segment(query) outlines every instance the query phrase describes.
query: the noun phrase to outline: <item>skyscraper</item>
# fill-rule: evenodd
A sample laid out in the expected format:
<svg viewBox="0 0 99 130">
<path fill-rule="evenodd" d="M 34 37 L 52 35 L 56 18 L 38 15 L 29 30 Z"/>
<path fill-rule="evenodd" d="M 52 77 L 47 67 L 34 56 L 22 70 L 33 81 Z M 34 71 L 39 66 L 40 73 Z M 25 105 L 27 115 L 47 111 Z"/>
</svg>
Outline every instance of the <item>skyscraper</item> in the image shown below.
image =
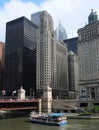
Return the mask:
<svg viewBox="0 0 99 130">
<path fill-rule="evenodd" d="M 56 70 L 57 78 L 57 82 L 56 91 L 55 89 L 56 93 L 55 91 L 56 96 L 58 96 L 60 98 L 66 98 L 68 95 L 69 88 L 68 83 L 68 53 L 66 44 L 61 40 L 59 41 L 60 40 L 56 41 Z"/>
<path fill-rule="evenodd" d="M 59 23 L 59 24 L 55 31 L 56 39 L 58 40 L 62 40 L 67 39 L 67 36 L 65 28 L 64 28 L 60 22 Z"/>
<path fill-rule="evenodd" d="M 78 53 L 79 59 L 80 81 L 81 93 L 81 97 L 87 98 L 98 99 L 99 97 L 99 25 L 98 16 L 96 12 L 92 12 L 94 11 L 92 9 L 91 12 L 88 18 L 88 25 L 84 26 L 84 27 L 79 29 L 78 32 Z"/>
<path fill-rule="evenodd" d="M 39 28 L 39 41 L 40 41 L 37 45 L 37 94 L 38 96 L 42 96 L 43 90 L 43 88 L 48 86 L 48 85 L 53 88 L 55 87 L 56 89 L 56 52 L 55 54 L 56 50 L 56 45 L 54 35 L 54 33 L 53 20 L 51 16 L 48 12 L 44 11 L 41 11 L 31 15 L 31 19 L 33 23 L 37 25 Z"/>
<path fill-rule="evenodd" d="M 6 45 L 2 42 L 0 42 L 0 89 L 4 89 L 2 87 L 3 73 L 4 61 L 4 45 Z"/>
<path fill-rule="evenodd" d="M 74 38 L 64 39 L 65 44 L 67 45 L 68 51 L 71 51 L 75 53 L 76 55 L 77 53 L 77 47 L 78 41 L 78 37 L 72 37 Z"/>
<path fill-rule="evenodd" d="M 67 52 L 67 48 L 65 44 L 61 41 L 56 41 L 54 34 L 53 20 L 51 16 L 48 12 L 44 11 L 42 11 L 31 15 L 31 19 L 34 24 L 36 24 L 39 28 L 39 41 L 40 41 L 37 45 L 37 94 L 38 96 L 42 96 L 43 88 L 48 86 L 47 85 L 49 85 L 51 88 L 52 86 L 52 91 L 53 97 L 55 97 L 60 96 L 58 97 L 66 96 L 66 95 L 68 92 L 68 69 Z"/>
<path fill-rule="evenodd" d="M 7 23 L 6 26 L 6 36 L 5 53 L 5 59 L 4 76 L 4 80 L 3 85 L 6 90 L 8 95 L 11 95 L 12 91 L 15 90 L 19 89 L 22 84 L 23 87 L 26 91 L 26 95 L 30 95 L 30 90 L 35 91 L 36 89 L 36 45 L 38 41 L 37 38 L 38 40 L 38 27 L 31 22 L 31 21 L 24 17 L 22 17 L 17 19 L 16 19 Z"/>
</svg>

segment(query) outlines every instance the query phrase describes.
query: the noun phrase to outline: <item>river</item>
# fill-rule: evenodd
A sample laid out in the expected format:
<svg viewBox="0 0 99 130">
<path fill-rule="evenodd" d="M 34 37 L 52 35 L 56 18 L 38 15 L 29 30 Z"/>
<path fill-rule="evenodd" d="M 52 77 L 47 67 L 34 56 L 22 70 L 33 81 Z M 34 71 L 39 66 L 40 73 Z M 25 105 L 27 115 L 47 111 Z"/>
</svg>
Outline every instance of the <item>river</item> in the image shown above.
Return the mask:
<svg viewBox="0 0 99 130">
<path fill-rule="evenodd" d="M 35 124 L 28 122 L 28 118 L 25 118 L 21 117 L 23 118 L 18 118 L 2 119 L 0 121 L 0 130 L 99 130 L 99 120 L 92 120 L 88 119 L 90 120 L 78 119 L 80 120 L 74 119 L 70 119 L 68 120 L 68 124 L 62 127 L 52 126 L 41 125 Z"/>
</svg>

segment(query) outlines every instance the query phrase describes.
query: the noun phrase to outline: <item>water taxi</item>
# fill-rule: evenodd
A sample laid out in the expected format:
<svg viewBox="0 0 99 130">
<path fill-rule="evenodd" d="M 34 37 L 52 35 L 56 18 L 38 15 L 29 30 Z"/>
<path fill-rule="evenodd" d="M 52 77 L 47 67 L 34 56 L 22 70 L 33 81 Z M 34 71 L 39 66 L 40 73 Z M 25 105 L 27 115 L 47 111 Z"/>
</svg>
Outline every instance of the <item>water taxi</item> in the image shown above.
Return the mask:
<svg viewBox="0 0 99 130">
<path fill-rule="evenodd" d="M 64 114 L 60 113 L 56 113 L 46 114 L 39 114 L 32 112 L 30 115 L 30 121 L 33 123 L 43 124 L 48 125 L 58 126 L 62 126 L 67 124 L 67 118 Z"/>
</svg>

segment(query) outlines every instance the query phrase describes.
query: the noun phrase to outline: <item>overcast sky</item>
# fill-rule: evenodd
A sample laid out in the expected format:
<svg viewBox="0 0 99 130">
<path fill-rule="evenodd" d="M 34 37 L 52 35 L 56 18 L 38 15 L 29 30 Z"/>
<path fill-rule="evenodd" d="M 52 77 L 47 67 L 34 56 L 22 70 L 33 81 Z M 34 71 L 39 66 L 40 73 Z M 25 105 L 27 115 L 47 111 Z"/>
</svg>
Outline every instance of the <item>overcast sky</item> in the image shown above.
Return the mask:
<svg viewBox="0 0 99 130">
<path fill-rule="evenodd" d="M 60 21 L 62 25 L 63 25 L 66 30 L 68 38 L 71 38 L 77 36 L 77 32 L 78 28 L 82 28 L 87 22 L 88 24 L 88 16 L 91 10 L 92 9 L 98 13 L 99 13 L 99 0 L 0 0 L 0 41 L 1 41 L 5 42 L 5 38 L 6 22 L 7 22 L 22 16 L 25 16 L 30 19 L 32 13 L 36 13 L 35 12 L 44 10 L 48 11 L 53 18 L 54 23 L 54 27 L 55 29 L 57 25 L 58 27 L 59 21 Z"/>
</svg>

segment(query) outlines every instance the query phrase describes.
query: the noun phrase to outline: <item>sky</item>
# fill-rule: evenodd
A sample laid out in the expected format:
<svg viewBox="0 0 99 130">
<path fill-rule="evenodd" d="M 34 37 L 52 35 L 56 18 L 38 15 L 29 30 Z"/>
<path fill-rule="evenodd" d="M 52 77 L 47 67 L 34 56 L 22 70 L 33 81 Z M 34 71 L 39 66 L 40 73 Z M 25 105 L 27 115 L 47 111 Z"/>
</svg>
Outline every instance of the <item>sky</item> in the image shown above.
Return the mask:
<svg viewBox="0 0 99 130">
<path fill-rule="evenodd" d="M 31 19 L 31 14 L 35 13 L 36 12 L 45 10 L 53 17 L 54 25 L 54 29 L 58 26 L 59 22 L 60 21 L 63 26 L 66 30 L 68 38 L 76 37 L 77 35 L 77 30 L 80 28 L 84 27 L 88 22 L 88 17 L 92 9 L 97 12 L 98 15 L 99 13 L 99 0 L 0 0 L 0 41 L 5 42 L 6 24 L 6 22 L 8 22 L 15 19 L 20 17 L 23 16 L 28 17 L 26 18 Z"/>
</svg>

